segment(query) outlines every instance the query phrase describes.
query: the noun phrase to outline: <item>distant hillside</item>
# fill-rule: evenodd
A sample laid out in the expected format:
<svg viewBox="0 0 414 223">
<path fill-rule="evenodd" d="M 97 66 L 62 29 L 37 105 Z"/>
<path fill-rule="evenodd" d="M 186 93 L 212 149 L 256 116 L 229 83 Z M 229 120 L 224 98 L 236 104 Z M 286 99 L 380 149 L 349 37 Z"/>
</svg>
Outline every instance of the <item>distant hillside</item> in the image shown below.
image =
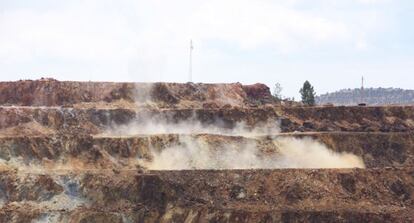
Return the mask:
<svg viewBox="0 0 414 223">
<path fill-rule="evenodd" d="M 414 90 L 407 90 L 396 88 L 368 88 L 364 90 L 364 98 L 363 102 L 369 105 L 379 105 L 402 104 L 414 104 Z M 316 104 L 322 104 L 331 103 L 337 105 L 355 105 L 361 102 L 361 89 L 344 89 L 331 93 L 327 93 L 316 97 Z"/>
</svg>

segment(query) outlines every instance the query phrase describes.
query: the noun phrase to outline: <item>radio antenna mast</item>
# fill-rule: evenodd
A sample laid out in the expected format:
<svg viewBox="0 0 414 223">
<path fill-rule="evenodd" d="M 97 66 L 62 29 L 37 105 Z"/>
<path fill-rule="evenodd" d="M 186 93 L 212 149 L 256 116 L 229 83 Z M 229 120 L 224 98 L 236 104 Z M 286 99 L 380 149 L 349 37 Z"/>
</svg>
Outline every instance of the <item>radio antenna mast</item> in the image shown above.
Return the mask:
<svg viewBox="0 0 414 223">
<path fill-rule="evenodd" d="M 190 44 L 189 59 L 189 82 L 192 82 L 192 51 L 194 47 L 193 48 L 193 44 L 192 40 L 190 40 Z"/>
<path fill-rule="evenodd" d="M 364 103 L 364 78 L 362 75 L 361 84 L 361 102 L 359 103 Z"/>
</svg>

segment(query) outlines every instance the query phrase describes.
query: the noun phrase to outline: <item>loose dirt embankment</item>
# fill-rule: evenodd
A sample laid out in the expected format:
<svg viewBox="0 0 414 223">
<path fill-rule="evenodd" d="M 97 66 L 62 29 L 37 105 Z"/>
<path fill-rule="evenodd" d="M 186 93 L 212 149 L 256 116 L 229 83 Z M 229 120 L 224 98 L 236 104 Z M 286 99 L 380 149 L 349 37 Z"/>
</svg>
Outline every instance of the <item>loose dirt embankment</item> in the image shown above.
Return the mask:
<svg viewBox="0 0 414 223">
<path fill-rule="evenodd" d="M 284 107 L 272 98 L 267 87 L 260 84 L 246 86 L 239 84 L 205 84 L 60 82 L 51 80 L 0 83 L 0 167 L 2 172 L 0 182 L 0 222 L 151 222 L 296 222 L 300 221 L 357 222 L 410 222 L 413 218 L 414 164 L 414 107 Z M 348 169 L 353 167 L 366 169 Z"/>
</svg>

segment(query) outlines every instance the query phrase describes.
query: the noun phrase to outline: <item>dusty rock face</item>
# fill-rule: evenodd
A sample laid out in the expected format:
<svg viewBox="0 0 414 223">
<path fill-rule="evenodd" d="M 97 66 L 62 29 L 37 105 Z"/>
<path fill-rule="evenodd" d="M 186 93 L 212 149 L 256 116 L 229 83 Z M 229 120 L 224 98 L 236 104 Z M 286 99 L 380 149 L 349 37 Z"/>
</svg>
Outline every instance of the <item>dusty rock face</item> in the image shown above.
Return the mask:
<svg viewBox="0 0 414 223">
<path fill-rule="evenodd" d="M 371 107 L 300 107 L 282 106 L 271 97 L 268 87 L 264 85 L 216 84 L 64 82 L 47 79 L 36 81 L 0 82 L 0 222 L 120 222 L 124 223 L 135 222 L 414 222 L 414 108 L 409 106 Z M 240 169 L 150 170 L 144 164 L 154 162 L 157 154 L 174 149 L 192 157 L 201 149 L 201 155 L 213 153 L 219 158 L 227 156 L 235 163 L 254 147 L 253 153 L 259 161 L 288 152 L 283 146 L 283 140 L 305 143 L 305 150 L 319 143 L 330 149 L 327 154 L 337 157 L 350 153 L 361 158 L 366 168 L 343 168 L 321 169 L 306 167 L 286 168 L 284 161 L 280 167 L 263 165 Z M 176 158 L 174 153 L 167 153 L 165 161 L 174 160 L 178 164 L 185 161 Z M 299 164 L 313 154 L 309 153 L 298 160 Z"/>
<path fill-rule="evenodd" d="M 61 131 L 75 129 L 82 132 L 96 134 L 113 125 L 120 125 L 127 124 L 133 121 L 142 122 L 149 119 L 154 119 L 174 123 L 179 123 L 183 121 L 196 121 L 206 125 L 219 125 L 225 128 L 231 128 L 241 121 L 252 127 L 260 123 L 280 123 L 281 132 L 408 132 L 414 131 L 414 107 L 344 107 L 343 112 L 339 112 L 338 108 L 334 107 L 308 108 L 286 108 L 265 106 L 258 108 L 244 108 L 236 107 L 213 109 L 160 109 L 148 108 L 126 109 L 117 108 L 113 109 L 97 108 L 82 109 L 78 108 L 54 108 L 4 107 L 0 108 L 0 131 L 29 123 L 36 122 L 38 126 Z M 359 117 L 361 113 L 365 114 L 363 118 Z M 24 128 L 30 129 L 30 125 Z"/>
<path fill-rule="evenodd" d="M 28 137 L 4 137 L 0 138 L 1 149 L 0 154 L 0 159 L 23 166 L 43 166 L 48 169 L 52 169 L 54 165 L 67 166 L 71 168 L 78 168 L 82 166 L 86 168 L 125 169 L 135 168 L 137 158 L 151 160 L 151 150 L 161 151 L 170 147 L 179 146 L 181 142 L 179 134 L 159 134 L 159 135 L 111 137 L 107 136 L 92 137 L 85 135 L 70 137 L 63 135 Z M 254 138 L 235 136 L 224 136 L 208 134 L 197 134 L 189 136 L 192 141 L 199 141 L 212 150 L 219 150 L 224 145 L 238 147 L 248 144 L 254 143 L 263 154 L 270 153 L 278 151 L 278 145 L 273 143 L 273 141 L 294 136 L 296 138 L 312 138 L 327 145 L 334 151 L 351 153 L 360 156 L 368 168 L 400 167 L 409 166 L 414 166 L 414 135 L 410 133 L 395 133 L 391 134 L 377 133 L 351 133 L 347 134 L 339 133 L 307 134 L 298 134 L 282 135 L 274 139 L 266 137 Z"/>
<path fill-rule="evenodd" d="M 32 81 L 4 82 L 0 83 L 0 104 L 18 105 L 25 106 L 75 106 L 84 103 L 90 103 L 103 102 L 110 103 L 119 100 L 124 100 L 127 102 L 132 102 L 139 101 L 143 102 L 150 101 L 156 104 L 160 107 L 202 108 L 204 103 L 213 103 L 220 107 L 225 105 L 238 106 L 250 106 L 252 103 L 261 105 L 275 103 L 268 87 L 262 84 L 249 85 L 233 84 L 196 84 L 190 83 L 186 84 L 172 83 L 120 83 L 98 82 L 61 82 L 51 79 Z"/>
<path fill-rule="evenodd" d="M 55 184 L 65 184 L 64 180 L 68 175 L 55 174 L 46 176 L 33 174 L 17 175 L 11 172 L 3 172 L 0 187 L 9 182 L 7 194 L 23 194 L 16 200 L 24 200 L 29 210 L 26 215 L 36 216 L 53 215 L 62 222 L 73 218 L 80 222 L 124 222 L 126 218 L 133 222 L 149 221 L 154 222 L 185 221 L 189 219 L 196 222 L 213 221 L 225 222 L 232 221 L 250 222 L 255 221 L 312 221 L 318 219 L 322 220 L 346 222 L 350 220 L 371 221 L 404 221 L 413 215 L 407 209 L 413 206 L 413 169 L 395 169 L 377 170 L 367 170 L 256 170 L 212 171 L 205 170 L 191 171 L 167 171 L 139 174 L 132 172 L 121 172 L 116 175 L 110 172 L 83 172 L 69 175 L 77 180 L 72 186 L 55 189 L 48 187 L 41 187 L 37 191 L 24 193 L 27 189 L 9 183 L 16 182 L 28 184 L 27 179 L 37 182 L 47 180 Z M 68 208 L 64 211 L 49 210 L 47 203 L 62 194 L 81 201 L 77 206 Z M 18 212 L 26 206 L 21 202 L 5 205 L 0 213 L 0 219 L 25 218 Z M 54 208 L 59 209 L 65 204 L 57 203 Z M 379 176 L 383 180 L 380 184 L 376 183 Z M 28 201 L 44 201 L 32 203 Z M 13 207 L 17 211 L 9 211 Z M 7 199 L 16 199 L 9 196 Z"/>
<path fill-rule="evenodd" d="M 344 131 L 367 132 L 392 132 L 413 131 L 414 125 L 414 107 L 410 106 L 368 107 L 343 107 L 286 107 L 282 108 L 283 113 L 286 114 L 286 131 L 290 131 L 299 127 L 301 131 Z"/>
</svg>

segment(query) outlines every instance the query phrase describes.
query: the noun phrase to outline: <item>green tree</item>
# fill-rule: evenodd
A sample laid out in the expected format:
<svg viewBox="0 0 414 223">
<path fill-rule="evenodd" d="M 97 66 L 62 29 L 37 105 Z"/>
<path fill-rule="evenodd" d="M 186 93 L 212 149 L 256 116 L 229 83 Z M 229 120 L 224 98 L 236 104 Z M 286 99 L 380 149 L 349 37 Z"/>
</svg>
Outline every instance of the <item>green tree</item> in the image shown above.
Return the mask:
<svg viewBox="0 0 414 223">
<path fill-rule="evenodd" d="M 301 95 L 302 101 L 305 105 L 309 105 L 311 106 L 315 105 L 315 92 L 313 86 L 306 80 L 303 85 L 303 86 L 299 91 Z"/>
</svg>

